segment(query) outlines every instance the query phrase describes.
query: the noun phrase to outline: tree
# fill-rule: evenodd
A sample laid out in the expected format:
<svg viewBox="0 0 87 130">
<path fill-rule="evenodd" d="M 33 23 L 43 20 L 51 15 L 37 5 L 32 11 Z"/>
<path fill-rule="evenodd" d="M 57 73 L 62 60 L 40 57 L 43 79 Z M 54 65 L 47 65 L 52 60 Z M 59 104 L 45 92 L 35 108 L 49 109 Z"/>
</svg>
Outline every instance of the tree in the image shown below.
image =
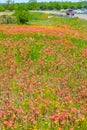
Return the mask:
<svg viewBox="0 0 87 130">
<path fill-rule="evenodd" d="M 42 10 L 46 10 L 47 8 L 47 4 L 42 3 L 44 4 L 40 5 L 40 9 Z"/>
<path fill-rule="evenodd" d="M 28 11 L 22 10 L 21 11 L 19 10 L 20 11 L 17 10 L 14 15 L 14 17 L 15 15 L 17 19 L 17 23 L 20 24 L 27 24 L 29 22 L 30 18 L 30 13 Z"/>
<path fill-rule="evenodd" d="M 29 0 L 29 3 L 37 3 L 37 0 Z"/>
<path fill-rule="evenodd" d="M 56 10 L 60 10 L 61 8 L 61 4 L 58 2 L 54 2 L 54 7 Z"/>
<path fill-rule="evenodd" d="M 13 10 L 12 5 L 12 0 L 8 0 L 6 1 L 7 5 L 6 3 L 6 9 L 9 10 Z"/>
<path fill-rule="evenodd" d="M 5 11 L 5 9 L 4 5 L 0 5 L 0 11 Z"/>
<path fill-rule="evenodd" d="M 10 0 L 8 0 L 6 2 L 8 6 L 12 1 Z"/>
</svg>

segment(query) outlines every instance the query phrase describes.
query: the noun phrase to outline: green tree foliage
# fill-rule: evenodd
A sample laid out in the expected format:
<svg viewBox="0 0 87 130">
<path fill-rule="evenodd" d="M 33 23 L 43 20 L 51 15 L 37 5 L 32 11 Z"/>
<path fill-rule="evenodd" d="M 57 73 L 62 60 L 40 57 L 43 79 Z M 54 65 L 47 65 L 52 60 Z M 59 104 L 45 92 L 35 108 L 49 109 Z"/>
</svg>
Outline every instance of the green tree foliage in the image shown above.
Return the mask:
<svg viewBox="0 0 87 130">
<path fill-rule="evenodd" d="M 8 5 L 13 1 L 10 0 L 8 0 L 6 1 Z"/>
<path fill-rule="evenodd" d="M 59 10 L 61 9 L 61 3 L 59 2 L 55 2 L 53 3 L 54 9 Z"/>
<path fill-rule="evenodd" d="M 2 6 L 0 4 L 0 11 L 3 11 L 4 9 L 7 10 L 27 10 L 25 11 L 30 10 L 53 10 L 68 9 L 68 8 L 71 9 L 69 8 L 74 9 L 80 9 L 85 7 L 86 9 L 87 7 L 87 1 L 77 2 L 37 2 L 37 0 L 29 0 L 29 2 L 25 3 L 13 3 L 15 2 L 11 0 L 7 0 L 7 3 Z"/>
<path fill-rule="evenodd" d="M 13 9 L 14 11 L 14 0 L 7 0 L 5 5 L 5 9 L 8 10 L 12 11 Z"/>
<path fill-rule="evenodd" d="M 40 9 L 39 4 L 40 3 L 34 3 L 36 2 L 32 3 L 28 3 L 27 5 L 27 9 L 30 10 L 39 10 Z"/>
<path fill-rule="evenodd" d="M 45 3 L 41 3 L 40 6 L 40 10 L 47 10 L 48 8 L 48 7 L 47 3 L 43 2 Z"/>
<path fill-rule="evenodd" d="M 0 5 L 0 11 L 5 11 L 5 9 L 4 5 Z"/>
<path fill-rule="evenodd" d="M 29 0 L 29 3 L 37 3 L 37 0 Z"/>
<path fill-rule="evenodd" d="M 15 15 L 17 19 L 17 23 L 20 24 L 27 24 L 29 22 L 30 18 L 30 13 L 28 11 L 22 10 L 20 11 L 16 11 L 14 15 Z"/>
</svg>

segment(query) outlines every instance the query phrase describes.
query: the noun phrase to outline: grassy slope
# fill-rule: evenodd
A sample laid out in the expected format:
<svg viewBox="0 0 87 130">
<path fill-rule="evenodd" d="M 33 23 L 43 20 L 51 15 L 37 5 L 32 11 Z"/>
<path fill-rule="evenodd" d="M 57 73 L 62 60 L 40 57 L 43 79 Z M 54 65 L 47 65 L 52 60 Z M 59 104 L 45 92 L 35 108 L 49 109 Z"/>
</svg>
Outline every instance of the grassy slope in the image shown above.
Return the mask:
<svg viewBox="0 0 87 130">
<path fill-rule="evenodd" d="M 37 13 L 33 13 L 35 12 L 31 13 L 32 15 L 33 20 L 31 20 L 30 24 L 34 24 L 37 25 L 35 24 L 40 25 L 69 25 L 70 27 L 85 31 L 87 30 L 86 27 L 87 29 L 87 21 L 85 20 L 84 20 L 77 18 L 66 18 L 55 16 L 51 17 L 53 18 L 48 18 L 48 16 L 53 16 L 49 14 Z"/>
<path fill-rule="evenodd" d="M 47 18 L 48 16 L 44 14 L 32 14 L 36 16 L 30 24 L 38 25 L 38 29 L 37 26 L 20 26 L 18 30 L 18 26 L 9 26 L 5 29 L 5 26 L 1 27 L 4 28 L 3 32 L 0 33 L 0 80 L 0 93 L 1 91 L 0 100 L 0 111 L 1 115 L 0 126 L 2 130 L 59 130 L 63 129 L 64 130 L 79 130 L 86 130 L 87 126 L 87 108 L 86 104 L 87 100 L 87 56 L 87 40 L 86 38 L 87 34 L 86 30 L 87 26 L 87 22 L 83 20 L 75 19 L 68 19 L 59 17 L 54 17 L 50 19 Z M 31 27 L 31 32 L 33 29 L 33 33 L 23 33 L 23 29 L 26 32 L 29 27 Z M 22 29 L 21 34 L 15 34 L 14 31 L 18 31 Z M 8 34 L 11 33 L 13 32 L 13 34 Z M 42 25 L 46 25 L 45 27 Z"/>
</svg>

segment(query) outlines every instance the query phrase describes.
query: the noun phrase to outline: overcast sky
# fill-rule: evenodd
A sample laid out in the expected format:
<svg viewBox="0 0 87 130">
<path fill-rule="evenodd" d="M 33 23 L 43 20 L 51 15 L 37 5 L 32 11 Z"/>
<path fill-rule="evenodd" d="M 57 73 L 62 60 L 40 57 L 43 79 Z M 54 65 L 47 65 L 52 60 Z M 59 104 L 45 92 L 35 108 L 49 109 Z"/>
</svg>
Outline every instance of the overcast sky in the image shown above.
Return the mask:
<svg viewBox="0 0 87 130">
<path fill-rule="evenodd" d="M 24 2 L 28 2 L 30 0 L 13 0 L 17 3 Z M 39 2 L 42 1 L 40 2 L 44 1 L 42 2 L 49 1 L 61 1 L 61 0 L 36 0 Z M 0 3 L 4 3 L 8 0 L 0 0 Z M 67 0 L 68 1 L 74 1 L 72 2 L 78 1 L 80 0 Z M 67 1 L 66 0 L 62 0 L 63 1 Z"/>
</svg>

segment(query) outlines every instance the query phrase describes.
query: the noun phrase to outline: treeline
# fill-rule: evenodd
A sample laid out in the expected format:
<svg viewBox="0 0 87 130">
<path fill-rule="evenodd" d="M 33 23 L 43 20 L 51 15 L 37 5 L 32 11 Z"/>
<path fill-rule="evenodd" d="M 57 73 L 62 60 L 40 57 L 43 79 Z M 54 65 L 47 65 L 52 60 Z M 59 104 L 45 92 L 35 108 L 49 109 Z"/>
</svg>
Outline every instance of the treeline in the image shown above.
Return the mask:
<svg viewBox="0 0 87 130">
<path fill-rule="evenodd" d="M 25 3 L 15 3 L 13 2 L 9 3 L 9 2 L 5 4 L 0 4 L 0 11 L 11 10 L 9 11 L 18 10 L 27 10 L 25 11 L 30 10 L 55 10 L 66 9 L 70 8 L 68 9 L 76 9 L 87 8 L 87 1 L 82 1 L 84 2 L 42 2 L 36 3 L 38 2 L 33 2 L 29 3 L 31 2 Z"/>
</svg>

